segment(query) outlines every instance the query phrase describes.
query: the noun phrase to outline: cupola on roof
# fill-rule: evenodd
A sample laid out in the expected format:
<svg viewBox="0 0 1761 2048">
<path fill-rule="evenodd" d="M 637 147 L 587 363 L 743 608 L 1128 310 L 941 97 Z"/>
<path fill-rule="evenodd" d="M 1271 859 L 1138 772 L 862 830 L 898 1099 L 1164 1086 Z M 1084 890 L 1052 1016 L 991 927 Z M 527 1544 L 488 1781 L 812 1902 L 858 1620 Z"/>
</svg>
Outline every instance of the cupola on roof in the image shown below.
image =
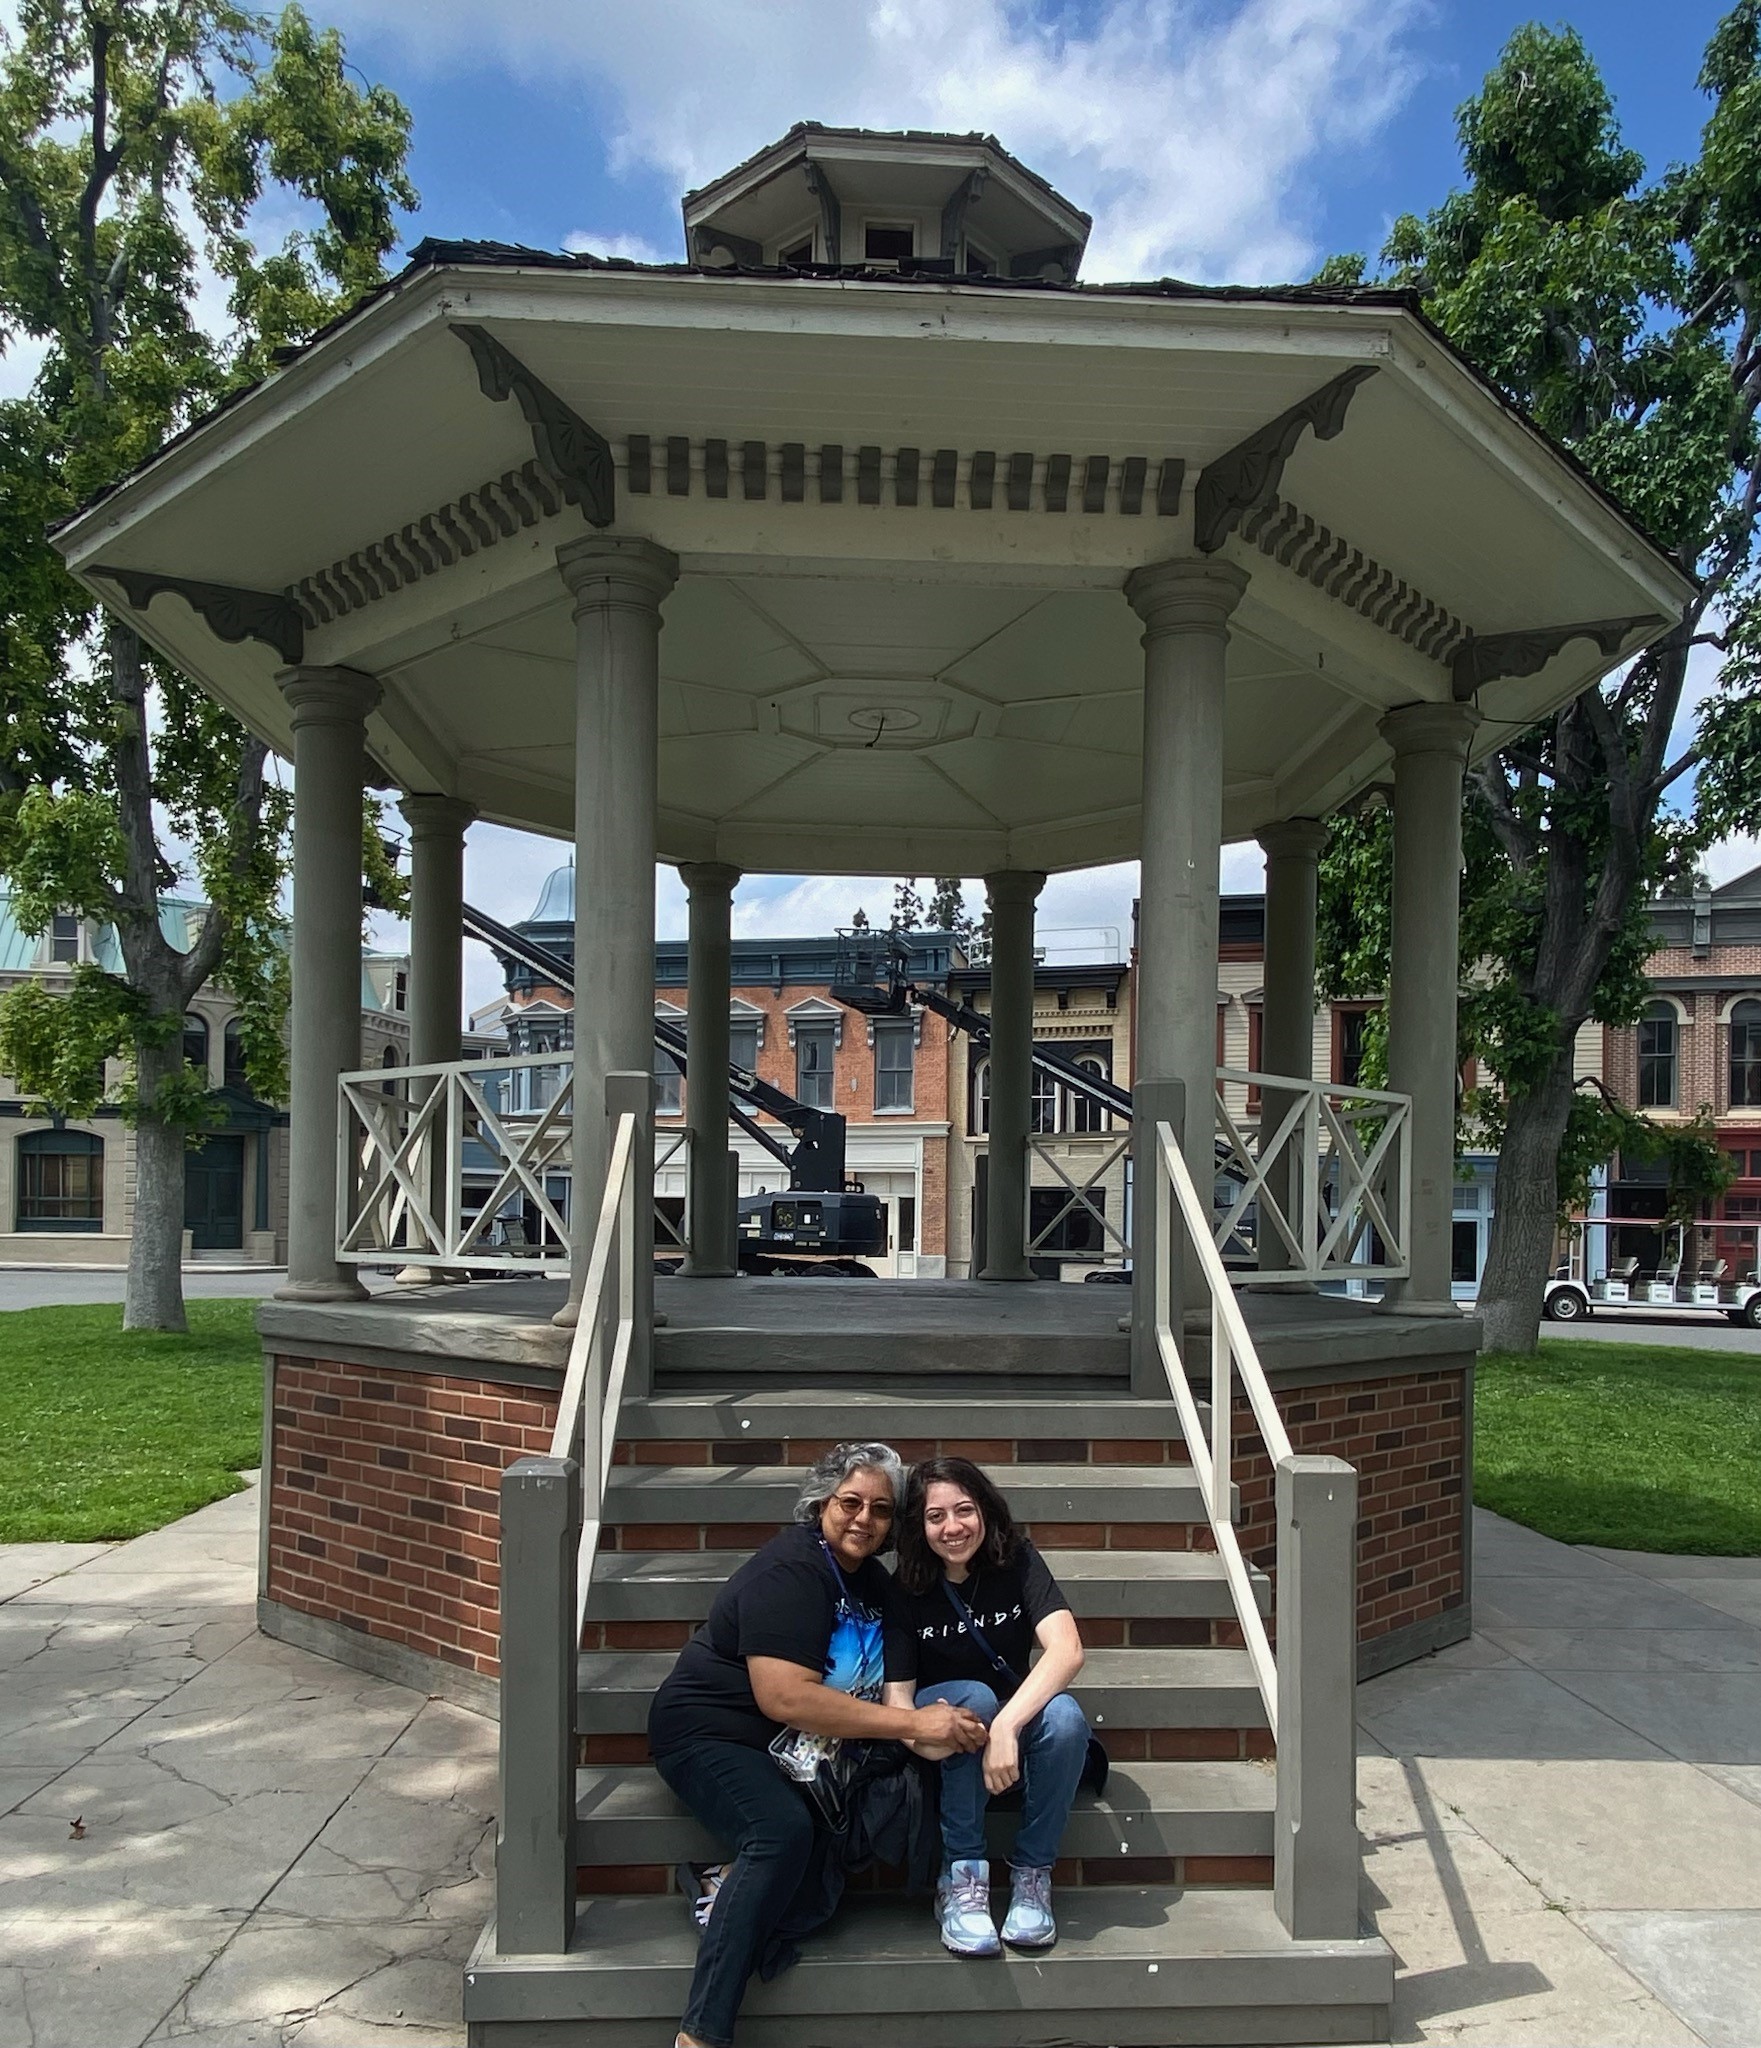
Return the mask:
<svg viewBox="0 0 1761 2048">
<path fill-rule="evenodd" d="M 553 869 L 545 879 L 538 899 L 522 928 L 554 923 L 572 925 L 575 918 L 575 871 L 573 863 Z"/>
<path fill-rule="evenodd" d="M 985 134 L 882 132 L 801 123 L 751 159 L 682 200 L 688 261 L 730 268 L 835 266 L 946 275 L 999 275 L 1064 283 L 1075 281 L 1092 220 Z"/>
</svg>

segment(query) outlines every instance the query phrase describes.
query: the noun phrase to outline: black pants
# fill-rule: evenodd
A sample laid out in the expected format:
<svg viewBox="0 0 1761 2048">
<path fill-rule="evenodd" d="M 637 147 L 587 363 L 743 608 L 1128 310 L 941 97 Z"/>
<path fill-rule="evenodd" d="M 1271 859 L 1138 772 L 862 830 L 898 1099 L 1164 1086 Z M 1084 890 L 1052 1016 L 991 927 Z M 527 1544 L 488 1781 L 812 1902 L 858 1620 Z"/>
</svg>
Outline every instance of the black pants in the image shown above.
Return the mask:
<svg viewBox="0 0 1761 2048">
<path fill-rule="evenodd" d="M 766 1751 L 724 1741 L 700 1741 L 689 1749 L 654 1759 L 658 1774 L 701 1822 L 733 1852 L 732 1867 L 719 1890 L 700 1949 L 680 2029 L 714 2048 L 732 2048 L 734 2024 L 750 1974 L 764 1962 L 770 1975 L 788 1959 L 782 1952 L 792 1935 L 806 1932 L 826 1919 L 823 1863 L 832 1846 L 801 1793 Z"/>
</svg>

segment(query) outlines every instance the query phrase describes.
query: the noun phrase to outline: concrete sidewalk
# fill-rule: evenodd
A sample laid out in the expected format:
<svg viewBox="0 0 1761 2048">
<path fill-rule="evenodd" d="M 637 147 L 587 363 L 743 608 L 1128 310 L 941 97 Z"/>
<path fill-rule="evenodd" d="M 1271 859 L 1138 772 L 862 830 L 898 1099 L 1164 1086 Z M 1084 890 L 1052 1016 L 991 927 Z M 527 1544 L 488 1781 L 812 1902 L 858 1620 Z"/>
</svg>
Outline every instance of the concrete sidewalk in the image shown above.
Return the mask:
<svg viewBox="0 0 1761 2048">
<path fill-rule="evenodd" d="M 0 2048 L 132 2048 L 176 2041 L 197 2048 L 427 2048 L 460 2043 L 459 1971 L 491 1902 L 494 1725 L 458 1709 L 254 1635 L 255 1493 L 253 1489 L 132 1544 L 0 1548 Z M 1750 2048 L 1761 2008 L 1761 1561 L 1658 1559 L 1568 1549 L 1484 1514 L 1476 1519 L 1480 1633 L 1470 1643 L 1360 1689 L 1367 1906 L 1401 1958 L 1395 2039 L 1559 2048 Z"/>
</svg>

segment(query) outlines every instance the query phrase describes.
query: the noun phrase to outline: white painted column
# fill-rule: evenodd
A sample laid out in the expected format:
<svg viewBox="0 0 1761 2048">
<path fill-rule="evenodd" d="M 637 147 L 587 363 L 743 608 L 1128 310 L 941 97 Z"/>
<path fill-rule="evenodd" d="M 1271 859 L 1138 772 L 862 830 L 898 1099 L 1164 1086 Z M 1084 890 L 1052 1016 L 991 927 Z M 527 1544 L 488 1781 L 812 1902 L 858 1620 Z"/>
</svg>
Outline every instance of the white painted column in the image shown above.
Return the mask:
<svg viewBox="0 0 1761 2048">
<path fill-rule="evenodd" d="M 572 1270 L 570 1298 L 558 1321 L 574 1322 L 605 1177 L 609 1137 L 603 1113 L 606 1077 L 613 1072 L 652 1072 L 659 651 L 660 608 L 679 575 L 677 557 L 647 540 L 593 534 L 558 549 L 558 567 L 573 596 L 576 634 L 576 988 L 573 1017 Z M 651 1182 L 652 1155 L 639 1167 Z"/>
<path fill-rule="evenodd" d="M 1273 824 L 1257 836 L 1266 856 L 1264 964 L 1259 1065 L 1263 1072 L 1312 1080 L 1313 1064 L 1318 860 L 1329 834 L 1325 821 L 1301 818 Z M 1287 1217 L 1295 1217 L 1294 1203 L 1300 1202 L 1300 1156 L 1295 1138 L 1268 1175 L 1271 1190 Z M 1257 1246 L 1261 1271 L 1283 1271 L 1293 1263 L 1284 1240 L 1262 1220 Z M 1262 1135 L 1274 1132 L 1293 1105 L 1289 1094 L 1263 1090 L 1259 1124 Z"/>
<path fill-rule="evenodd" d="M 1214 1179 L 1217 965 L 1225 675 L 1228 621 L 1248 585 L 1246 571 L 1217 559 L 1180 559 L 1138 568 L 1126 581 L 1126 597 L 1145 623 L 1141 823 L 1141 888 L 1136 1073 L 1144 1082 L 1179 1081 L 1185 1089 L 1183 1152 L 1202 1198 Z M 1134 1317 L 1147 1310 L 1147 1296 L 1134 1288 Z"/>
<path fill-rule="evenodd" d="M 366 774 L 365 719 L 381 698 L 377 680 L 348 669 L 302 667 L 282 671 L 277 679 L 292 713 L 295 782 L 290 1090 L 288 1269 L 277 1298 L 321 1302 L 362 1300 L 367 1292 L 354 1273 L 337 1262 L 338 1076 L 361 1066 L 362 808 Z"/>
<path fill-rule="evenodd" d="M 1026 1254 L 1026 1222 L 1029 1179 L 1027 1145 L 1031 1115 L 1034 970 L 1034 908 L 1046 875 L 1023 871 L 1002 871 L 984 877 L 991 910 L 989 1105 L 985 1266 L 979 1278 L 992 1281 L 1021 1281 L 1033 1278 Z"/>
<path fill-rule="evenodd" d="M 1408 1137 L 1411 1168 L 1410 1279 L 1390 1285 L 1384 1307 L 1411 1313 L 1453 1314 L 1450 1280 L 1458 1057 L 1459 925 L 1462 789 L 1468 745 L 1481 716 L 1469 705 L 1421 703 L 1399 708 L 1383 719 L 1379 730 L 1394 750 L 1394 863 L 1388 1019 L 1388 1086 L 1414 1098 Z"/>
<path fill-rule="evenodd" d="M 728 1066 L 730 1050 L 731 958 L 731 897 L 740 877 L 739 869 L 719 863 L 684 863 L 678 871 L 689 893 L 686 1118 L 689 1131 L 690 1235 L 683 1271 L 692 1277 L 726 1277 L 736 1271 L 734 1177 L 730 1170 Z"/>
<path fill-rule="evenodd" d="M 461 1049 L 463 984 L 462 927 L 464 834 L 477 813 L 472 806 L 443 794 L 415 793 L 402 798 L 399 806 L 411 830 L 411 959 L 409 988 L 410 1066 L 457 1063 Z M 437 1222 L 442 1222 L 450 1192 L 446 1180 L 458 1163 L 448 1164 L 439 1131 L 432 1146 L 431 1198 Z M 438 1268 L 414 1265 L 399 1271 L 400 1284 L 427 1284 L 441 1276 Z"/>
</svg>

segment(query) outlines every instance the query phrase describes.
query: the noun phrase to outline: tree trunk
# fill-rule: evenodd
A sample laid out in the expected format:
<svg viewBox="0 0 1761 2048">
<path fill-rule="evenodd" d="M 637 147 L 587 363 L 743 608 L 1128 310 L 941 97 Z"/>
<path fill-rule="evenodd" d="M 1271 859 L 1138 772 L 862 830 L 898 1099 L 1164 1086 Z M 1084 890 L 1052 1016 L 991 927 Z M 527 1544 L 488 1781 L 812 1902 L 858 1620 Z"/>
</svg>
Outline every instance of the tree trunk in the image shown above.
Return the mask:
<svg viewBox="0 0 1761 2048">
<path fill-rule="evenodd" d="M 1537 1346 L 1544 1294 L 1558 1223 L 1558 1157 L 1570 1116 L 1574 1092 L 1573 1043 L 1557 1052 L 1547 1076 L 1537 1088 L 1511 1100 L 1494 1182 L 1494 1213 L 1478 1304 L 1486 1350 L 1533 1353 Z"/>
<path fill-rule="evenodd" d="M 135 1198 L 123 1321 L 123 1328 L 182 1332 L 188 1329 L 180 1280 L 184 1219 L 186 1138 L 184 1130 L 143 1114 L 135 1130 Z M 182 1041 L 175 1039 L 166 1047 L 142 1048 L 138 1056 L 138 1089 L 143 1106 L 152 1102 L 163 1079 L 178 1072 L 182 1064 Z"/>
</svg>

